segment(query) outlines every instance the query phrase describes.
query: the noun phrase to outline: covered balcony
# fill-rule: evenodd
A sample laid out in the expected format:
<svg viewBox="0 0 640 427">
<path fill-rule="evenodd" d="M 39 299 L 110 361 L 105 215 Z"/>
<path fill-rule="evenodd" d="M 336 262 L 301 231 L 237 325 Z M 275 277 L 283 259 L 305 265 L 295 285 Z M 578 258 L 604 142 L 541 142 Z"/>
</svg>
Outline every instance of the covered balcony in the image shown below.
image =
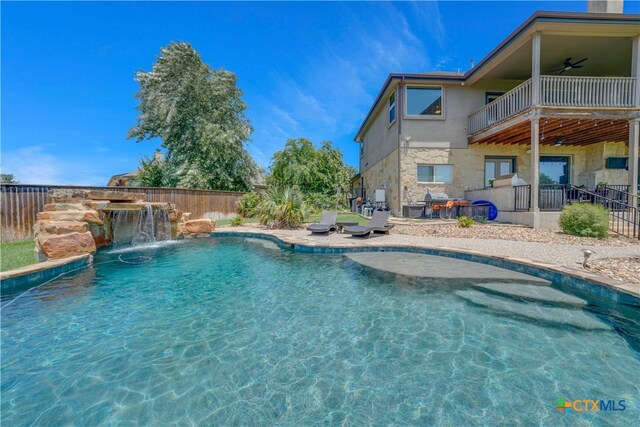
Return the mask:
<svg viewBox="0 0 640 427">
<path fill-rule="evenodd" d="M 468 133 L 471 139 L 475 139 L 484 130 L 527 112 L 533 107 L 564 107 L 580 109 L 584 108 L 603 109 L 620 109 L 620 114 L 635 107 L 635 97 L 637 81 L 636 77 L 593 77 L 550 75 L 542 75 L 539 79 L 539 94 L 538 101 L 534 104 L 532 89 L 532 79 L 527 80 L 468 116 Z"/>
<path fill-rule="evenodd" d="M 518 176 L 527 184 L 509 189 L 475 191 L 505 192 L 509 194 L 508 211 L 528 213 L 533 226 L 550 212 L 560 210 L 564 204 L 576 198 L 607 198 L 595 190 L 605 185 L 610 193 L 621 191 L 610 203 L 619 203 L 624 197 L 631 210 L 637 209 L 640 119 L 640 36 L 637 26 L 616 26 L 615 32 L 606 26 L 576 24 L 559 29 L 542 27 L 511 45 L 499 46 L 466 82 L 484 96 L 486 105 L 480 105 L 468 116 L 467 129 L 469 148 L 488 158 L 512 156 L 512 163 L 518 166 Z M 561 177 L 555 182 L 547 182 L 551 162 L 558 163 Z M 616 170 L 609 159 L 627 162 Z"/>
</svg>

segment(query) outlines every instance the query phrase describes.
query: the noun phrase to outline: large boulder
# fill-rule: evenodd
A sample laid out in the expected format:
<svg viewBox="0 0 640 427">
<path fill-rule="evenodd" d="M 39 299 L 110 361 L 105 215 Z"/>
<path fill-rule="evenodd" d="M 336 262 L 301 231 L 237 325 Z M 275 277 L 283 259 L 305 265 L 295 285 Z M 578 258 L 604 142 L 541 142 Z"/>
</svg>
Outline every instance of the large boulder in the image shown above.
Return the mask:
<svg viewBox="0 0 640 427">
<path fill-rule="evenodd" d="M 71 210 L 67 211 L 44 211 L 37 214 L 37 220 L 50 221 L 80 221 L 98 225 L 103 225 L 103 221 L 100 217 L 98 211 L 92 210 Z"/>
<path fill-rule="evenodd" d="M 89 231 L 89 226 L 87 222 L 81 221 L 60 221 L 38 220 L 34 226 L 35 235 L 44 234 L 53 234 L 57 235 L 75 232 L 83 233 Z"/>
<path fill-rule="evenodd" d="M 48 259 L 58 259 L 73 256 L 94 253 L 96 252 L 96 246 L 93 238 L 91 232 L 79 233 L 78 231 L 66 234 L 58 235 L 42 235 L 37 238 L 37 249 Z"/>
<path fill-rule="evenodd" d="M 199 219 L 193 220 L 186 221 L 184 225 L 186 232 L 192 234 L 196 234 L 209 233 L 215 230 L 216 225 L 216 221 L 211 219 Z"/>
</svg>

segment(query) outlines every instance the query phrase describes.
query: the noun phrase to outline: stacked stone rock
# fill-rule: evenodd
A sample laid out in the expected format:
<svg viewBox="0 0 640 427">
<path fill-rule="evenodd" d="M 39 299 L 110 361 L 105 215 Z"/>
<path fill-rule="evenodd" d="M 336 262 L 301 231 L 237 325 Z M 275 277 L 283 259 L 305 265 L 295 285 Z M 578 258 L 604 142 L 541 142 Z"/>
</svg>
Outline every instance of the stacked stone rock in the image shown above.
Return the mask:
<svg viewBox="0 0 640 427">
<path fill-rule="evenodd" d="M 90 224 L 100 226 L 104 224 L 100 213 L 83 203 L 53 203 L 45 205 L 45 211 L 37 213 L 37 221 L 34 226 L 36 246 L 35 251 L 37 260 L 58 259 L 73 256 L 94 253 L 97 249 L 95 241 L 90 229 Z"/>
</svg>

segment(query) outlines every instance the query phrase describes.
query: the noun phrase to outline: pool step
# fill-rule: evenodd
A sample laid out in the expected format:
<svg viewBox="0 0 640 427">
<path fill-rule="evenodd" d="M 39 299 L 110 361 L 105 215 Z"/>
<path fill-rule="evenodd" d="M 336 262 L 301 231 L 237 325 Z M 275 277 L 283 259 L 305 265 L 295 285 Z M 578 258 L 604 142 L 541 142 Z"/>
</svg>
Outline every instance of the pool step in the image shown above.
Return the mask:
<svg viewBox="0 0 640 427">
<path fill-rule="evenodd" d="M 559 304 L 563 305 L 582 306 L 587 305 L 587 301 L 569 294 L 560 291 L 547 286 L 513 283 L 479 283 L 472 285 L 481 291 L 498 294 L 505 297 L 520 298 L 536 302 Z"/>
<path fill-rule="evenodd" d="M 587 330 L 611 330 L 611 327 L 595 318 L 590 316 L 580 309 L 574 309 L 544 306 L 534 303 L 526 303 L 514 301 L 514 300 L 488 294 L 474 290 L 461 290 L 453 292 L 457 295 L 474 304 L 500 312 L 514 315 L 537 321 L 556 324 L 560 326 L 568 325 Z"/>
</svg>

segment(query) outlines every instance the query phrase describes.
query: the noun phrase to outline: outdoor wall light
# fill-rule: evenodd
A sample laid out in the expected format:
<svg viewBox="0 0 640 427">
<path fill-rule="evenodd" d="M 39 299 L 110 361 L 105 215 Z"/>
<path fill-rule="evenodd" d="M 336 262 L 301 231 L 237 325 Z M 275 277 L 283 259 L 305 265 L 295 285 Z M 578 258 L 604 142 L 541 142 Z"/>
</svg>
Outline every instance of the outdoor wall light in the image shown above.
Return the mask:
<svg viewBox="0 0 640 427">
<path fill-rule="evenodd" d="M 584 259 L 582 264 L 584 268 L 588 268 L 587 262 L 591 255 L 597 253 L 593 250 L 591 249 L 582 249 L 581 251 L 583 252 L 584 258 Z"/>
</svg>

